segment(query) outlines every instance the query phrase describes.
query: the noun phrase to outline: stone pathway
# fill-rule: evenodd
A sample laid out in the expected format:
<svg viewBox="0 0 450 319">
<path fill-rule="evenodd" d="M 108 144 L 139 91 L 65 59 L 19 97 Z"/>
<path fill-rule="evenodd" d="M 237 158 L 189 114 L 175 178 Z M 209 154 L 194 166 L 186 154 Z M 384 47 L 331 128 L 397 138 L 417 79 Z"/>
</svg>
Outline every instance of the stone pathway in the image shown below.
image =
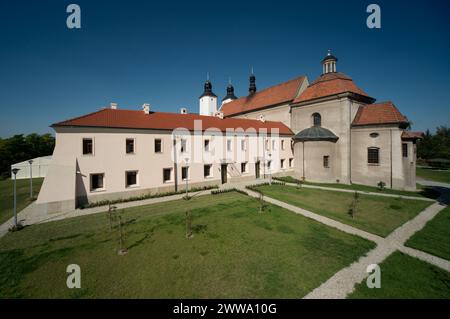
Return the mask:
<svg viewBox="0 0 450 319">
<path fill-rule="evenodd" d="M 445 260 L 411 248 L 405 247 L 404 244 L 412 235 L 424 227 L 427 222 L 435 217 L 445 206 L 439 203 L 435 203 L 428 207 L 411 220 L 402 225 L 385 238 L 366 232 L 323 216 L 266 196 L 264 196 L 264 200 L 275 205 L 279 206 L 337 229 L 350 234 L 359 236 L 375 242 L 378 245 L 358 260 L 334 274 L 331 278 L 305 296 L 306 299 L 344 299 L 352 292 L 356 284 L 360 283 L 369 275 L 366 271 L 368 265 L 373 264 L 379 264 L 395 251 L 399 250 L 407 254 L 423 260 L 450 272 L 450 261 Z M 249 195 L 253 197 L 259 198 L 259 194 L 253 191 L 246 190 Z"/>
</svg>

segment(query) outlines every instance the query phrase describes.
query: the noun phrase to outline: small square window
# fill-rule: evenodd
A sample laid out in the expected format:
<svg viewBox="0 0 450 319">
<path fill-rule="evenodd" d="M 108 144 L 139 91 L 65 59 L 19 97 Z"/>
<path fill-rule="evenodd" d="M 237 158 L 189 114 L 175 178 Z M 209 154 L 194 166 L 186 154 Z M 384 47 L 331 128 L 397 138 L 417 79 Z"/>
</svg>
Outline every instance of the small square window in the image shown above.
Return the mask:
<svg viewBox="0 0 450 319">
<path fill-rule="evenodd" d="M 206 165 L 204 165 L 204 178 L 207 178 L 212 176 L 211 171 L 212 165 L 210 164 Z"/>
<path fill-rule="evenodd" d="M 247 171 L 247 163 L 245 162 L 243 163 L 241 163 L 241 173 L 246 173 Z"/>
<path fill-rule="evenodd" d="M 92 155 L 93 153 L 93 139 L 91 138 L 83 138 L 82 143 L 83 143 L 82 148 L 83 146 L 83 155 Z"/>
<path fill-rule="evenodd" d="M 189 176 L 188 173 L 189 175 L 189 167 L 185 166 L 186 167 L 182 167 L 182 173 L 181 171 L 182 176 L 182 180 L 187 180 Z"/>
<path fill-rule="evenodd" d="M 172 168 L 164 168 L 163 171 L 163 182 L 166 183 L 172 181 Z"/>
<path fill-rule="evenodd" d="M 91 174 L 90 177 L 90 190 L 92 191 L 96 191 L 104 189 L 104 174 L 102 173 L 100 174 Z"/>
<path fill-rule="evenodd" d="M 323 156 L 323 167 L 325 168 L 329 168 L 329 156 Z"/>
<path fill-rule="evenodd" d="M 154 143 L 155 153 L 162 153 L 162 140 L 160 139 L 155 139 Z"/>
<path fill-rule="evenodd" d="M 210 149 L 210 140 L 204 140 L 204 149 L 207 153 Z"/>
<path fill-rule="evenodd" d="M 135 146 L 134 144 L 135 140 L 130 138 L 129 138 L 127 139 L 126 140 L 126 154 L 134 154 L 135 152 Z"/>
<path fill-rule="evenodd" d="M 138 185 L 138 178 L 137 180 L 138 175 L 138 171 L 127 171 L 126 174 L 126 187 L 133 187 Z"/>
</svg>

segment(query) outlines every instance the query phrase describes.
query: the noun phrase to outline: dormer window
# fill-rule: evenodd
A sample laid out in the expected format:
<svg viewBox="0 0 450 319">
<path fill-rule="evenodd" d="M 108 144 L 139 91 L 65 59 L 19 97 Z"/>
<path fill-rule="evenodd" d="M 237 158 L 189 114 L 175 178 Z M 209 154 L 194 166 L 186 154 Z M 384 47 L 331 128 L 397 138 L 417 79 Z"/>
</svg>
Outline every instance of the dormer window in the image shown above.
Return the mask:
<svg viewBox="0 0 450 319">
<path fill-rule="evenodd" d="M 315 113 L 312 115 L 313 121 L 313 125 L 316 126 L 321 126 L 321 115 L 319 113 Z"/>
</svg>

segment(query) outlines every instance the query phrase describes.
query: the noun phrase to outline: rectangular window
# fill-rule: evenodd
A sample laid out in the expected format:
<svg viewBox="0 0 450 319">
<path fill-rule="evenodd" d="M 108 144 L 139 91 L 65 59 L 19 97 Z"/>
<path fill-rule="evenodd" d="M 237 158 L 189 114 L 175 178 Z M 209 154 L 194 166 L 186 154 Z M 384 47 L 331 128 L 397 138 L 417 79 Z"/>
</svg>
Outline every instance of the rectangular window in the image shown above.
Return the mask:
<svg viewBox="0 0 450 319">
<path fill-rule="evenodd" d="M 135 150 L 135 140 L 133 139 L 129 138 L 127 139 L 126 140 L 126 154 L 134 154 Z"/>
<path fill-rule="evenodd" d="M 267 168 L 270 169 L 271 167 L 271 165 L 272 161 L 268 161 L 267 164 Z"/>
<path fill-rule="evenodd" d="M 164 168 L 163 171 L 163 182 L 166 183 L 172 181 L 172 168 Z"/>
<path fill-rule="evenodd" d="M 187 152 L 187 141 L 185 139 L 181 139 L 181 153 Z"/>
<path fill-rule="evenodd" d="M 160 139 L 155 139 L 154 141 L 154 145 L 155 153 L 162 153 L 162 140 Z"/>
<path fill-rule="evenodd" d="M 229 139 L 227 141 L 227 151 L 230 152 L 232 151 L 232 141 L 233 140 Z"/>
<path fill-rule="evenodd" d="M 248 163 L 244 162 L 242 163 L 241 164 L 241 173 L 246 173 L 247 171 L 247 164 Z"/>
<path fill-rule="evenodd" d="M 295 159 L 291 158 L 289 160 L 289 167 L 291 167 L 292 169 L 293 165 L 293 160 Z"/>
<path fill-rule="evenodd" d="M 204 140 L 204 149 L 207 153 L 210 149 L 210 140 Z"/>
<path fill-rule="evenodd" d="M 185 166 L 187 167 L 182 167 L 182 180 L 186 180 L 188 179 L 189 167 Z"/>
<path fill-rule="evenodd" d="M 138 181 L 137 179 L 138 175 L 138 171 L 127 171 L 126 174 L 126 187 L 133 187 L 138 185 Z"/>
<path fill-rule="evenodd" d="M 245 140 L 241 140 L 241 150 L 244 151 L 246 150 L 246 141 Z"/>
<path fill-rule="evenodd" d="M 90 190 L 93 191 L 103 190 L 104 188 L 104 174 L 102 173 L 100 174 L 91 174 L 90 177 Z"/>
<path fill-rule="evenodd" d="M 403 143 L 402 146 L 402 151 L 403 157 L 407 158 L 408 156 L 408 145 L 407 143 Z"/>
<path fill-rule="evenodd" d="M 281 159 L 280 162 L 281 168 L 285 168 L 285 159 Z"/>
<path fill-rule="evenodd" d="M 212 165 L 210 164 L 206 165 L 204 165 L 204 178 L 207 178 L 212 176 L 211 173 L 212 173 L 211 171 Z"/>
<path fill-rule="evenodd" d="M 84 155 L 92 155 L 93 153 L 93 142 L 92 138 L 83 138 L 82 142 L 83 154 Z"/>
<path fill-rule="evenodd" d="M 285 141 L 283 140 L 281 140 L 281 149 L 284 150 L 285 148 Z"/>
<path fill-rule="evenodd" d="M 368 164 L 379 164 L 379 148 L 371 147 L 372 148 L 368 148 Z"/>
<path fill-rule="evenodd" d="M 325 168 L 329 168 L 329 156 L 323 156 L 323 167 Z"/>
</svg>

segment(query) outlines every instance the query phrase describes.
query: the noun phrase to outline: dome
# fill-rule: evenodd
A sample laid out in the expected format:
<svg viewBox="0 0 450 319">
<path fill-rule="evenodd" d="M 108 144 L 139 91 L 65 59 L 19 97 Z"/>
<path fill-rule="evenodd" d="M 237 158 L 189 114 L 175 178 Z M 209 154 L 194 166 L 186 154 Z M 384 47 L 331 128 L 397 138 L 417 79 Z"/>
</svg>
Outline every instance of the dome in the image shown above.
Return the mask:
<svg viewBox="0 0 450 319">
<path fill-rule="evenodd" d="M 296 141 L 302 141 L 300 142 L 309 141 L 328 141 L 335 142 L 339 139 L 338 138 L 334 133 L 327 129 L 319 126 L 314 126 L 303 130 L 295 135 L 293 139 Z"/>
</svg>

